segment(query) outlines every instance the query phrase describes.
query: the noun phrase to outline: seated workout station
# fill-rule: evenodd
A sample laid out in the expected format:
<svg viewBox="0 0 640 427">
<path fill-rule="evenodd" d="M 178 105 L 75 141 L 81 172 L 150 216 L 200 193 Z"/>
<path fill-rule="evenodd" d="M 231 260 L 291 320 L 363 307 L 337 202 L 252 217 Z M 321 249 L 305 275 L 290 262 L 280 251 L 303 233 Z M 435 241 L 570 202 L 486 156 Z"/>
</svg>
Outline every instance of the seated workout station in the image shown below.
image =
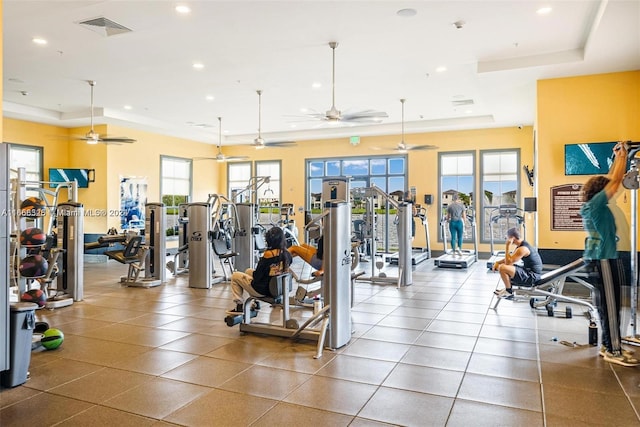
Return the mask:
<svg viewBox="0 0 640 427">
<path fill-rule="evenodd" d="M 6 0 L 0 4 L 3 21 L 3 98 L 0 155 L 0 327 L 0 426 L 30 425 L 330 426 L 513 426 L 640 425 L 640 332 L 638 328 L 638 203 L 640 148 L 640 3 L 635 1 L 510 2 L 309 2 L 30 1 Z"/>
</svg>

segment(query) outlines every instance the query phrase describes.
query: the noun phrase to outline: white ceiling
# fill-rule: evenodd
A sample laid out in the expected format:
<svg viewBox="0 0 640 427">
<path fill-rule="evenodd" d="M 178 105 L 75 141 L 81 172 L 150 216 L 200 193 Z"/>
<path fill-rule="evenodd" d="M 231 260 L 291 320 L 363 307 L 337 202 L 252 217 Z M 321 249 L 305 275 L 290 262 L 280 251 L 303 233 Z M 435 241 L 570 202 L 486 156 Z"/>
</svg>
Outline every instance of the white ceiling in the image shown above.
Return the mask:
<svg viewBox="0 0 640 427">
<path fill-rule="evenodd" d="M 167 1 L 3 0 L 4 85 L 3 108 L 5 116 L 69 127 L 89 125 L 89 80 L 95 80 L 96 123 L 110 123 L 212 143 L 217 142 L 217 116 L 222 116 L 226 144 L 251 143 L 258 128 L 258 89 L 262 90 L 262 129 L 264 138 L 306 139 L 358 135 L 399 134 L 401 117 L 400 98 L 405 98 L 406 132 L 528 125 L 534 123 L 536 79 L 640 69 L 640 0 L 506 1 L 301 1 Z M 356 127 L 336 126 L 300 119 L 302 107 L 322 114 L 331 107 L 331 41 L 336 41 L 336 107 L 341 110 L 370 109 L 386 111 L 389 116 L 382 124 Z M 127 34 L 110 35 L 81 26 L 78 22 L 101 16 L 133 30 Z M 173 10 L 178 3 L 190 5 L 191 13 L 183 17 Z M 398 16 L 398 9 L 415 8 L 414 17 Z M 535 13 L 540 6 L 552 6 L 552 13 L 542 16 Z M 49 43 L 42 47 L 31 42 L 34 37 L 44 37 Z M 454 101 L 473 100 L 473 105 L 455 106 Z M 198 60 L 206 67 L 198 72 L 191 65 Z M 446 66 L 447 72 L 436 72 L 438 66 Z M 322 88 L 311 88 L 314 82 L 321 83 Z M 456 21 L 464 21 L 462 28 L 456 28 Z"/>
</svg>

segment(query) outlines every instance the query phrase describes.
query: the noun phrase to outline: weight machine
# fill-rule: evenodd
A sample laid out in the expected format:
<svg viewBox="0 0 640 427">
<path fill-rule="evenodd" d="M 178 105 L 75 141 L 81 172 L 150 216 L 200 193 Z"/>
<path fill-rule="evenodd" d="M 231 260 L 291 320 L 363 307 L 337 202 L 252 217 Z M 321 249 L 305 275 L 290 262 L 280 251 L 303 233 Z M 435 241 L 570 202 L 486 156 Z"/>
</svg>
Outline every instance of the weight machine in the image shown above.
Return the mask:
<svg viewBox="0 0 640 427">
<path fill-rule="evenodd" d="M 209 289 L 214 284 L 229 280 L 234 269 L 233 260 L 239 254 L 233 250 L 234 237 L 237 232 L 244 233 L 245 231 L 240 227 L 236 205 L 223 195 L 210 194 L 207 202 L 188 203 L 187 207 L 188 227 L 188 245 L 189 287 Z M 220 260 L 223 276 L 214 276 L 215 267 L 214 252 Z M 229 275 L 226 270 L 225 265 L 229 267 Z"/>
<path fill-rule="evenodd" d="M 412 265 L 416 265 L 430 258 L 431 258 L 430 241 L 429 229 L 428 228 L 427 212 L 426 208 L 416 205 L 416 213 L 411 220 L 412 224 L 417 219 L 419 219 L 425 233 L 426 245 L 424 248 L 418 247 L 411 247 L 411 261 Z M 399 253 L 398 252 L 386 257 L 386 261 L 392 264 L 398 264 L 399 257 Z"/>
<path fill-rule="evenodd" d="M 638 191 L 640 187 L 640 182 L 638 166 L 638 155 L 640 152 L 640 142 L 627 141 L 628 159 L 630 163 L 629 171 L 624 175 L 622 183 L 625 188 L 631 190 L 630 199 L 630 208 L 631 212 L 630 219 L 630 249 L 631 293 L 630 300 L 631 298 L 631 323 L 632 331 L 631 335 L 622 338 L 622 342 L 636 346 L 640 346 L 640 335 L 638 335 L 637 326 L 638 292 L 639 281 L 638 262 Z"/>
<path fill-rule="evenodd" d="M 268 184 L 270 181 L 270 176 L 256 176 L 250 178 L 247 186 L 241 190 L 238 191 L 234 190 L 232 192 L 231 202 L 236 203 L 246 202 L 258 205 L 257 191 L 265 184 Z M 249 196 L 247 201 L 241 200 L 241 196 L 247 192 Z"/>
<path fill-rule="evenodd" d="M 412 204 L 398 201 L 374 185 L 363 189 L 365 201 L 365 219 L 363 235 L 367 239 L 371 239 L 369 245 L 371 253 L 371 271 L 370 276 L 362 275 L 358 280 L 376 283 L 396 284 L 399 289 L 402 286 L 408 286 L 412 284 L 412 255 L 411 240 Z M 398 252 L 398 277 L 387 277 L 386 273 L 381 271 L 385 261 L 377 261 L 376 256 L 376 247 L 374 233 L 376 226 L 375 201 L 377 197 L 383 199 L 397 210 Z"/>
<path fill-rule="evenodd" d="M 240 332 L 249 332 L 293 338 L 299 338 L 317 341 L 317 350 L 314 358 L 321 358 L 325 346 L 335 350 L 349 343 L 351 336 L 351 323 L 350 310 L 351 304 L 350 283 L 351 279 L 350 232 L 350 205 L 348 201 L 331 200 L 325 203 L 327 213 L 325 218 L 324 253 L 325 264 L 322 297 L 313 315 L 301 324 L 290 316 L 289 294 L 292 290 L 292 278 L 290 273 L 273 278 L 271 286 L 273 297 L 250 297 L 245 301 L 243 315 L 229 316 L 225 319 L 228 326 L 239 324 Z M 260 300 L 273 305 L 276 310 L 281 305 L 281 315 L 279 324 L 262 321 L 262 315 L 251 308 L 255 300 Z"/>
<path fill-rule="evenodd" d="M 171 261 L 167 262 L 167 268 L 171 271 L 174 276 L 181 274 L 188 273 L 188 259 L 189 261 L 188 251 L 189 247 L 188 242 L 188 233 L 187 229 L 189 220 L 187 210 L 188 203 L 183 203 L 178 205 L 178 248 L 176 253 Z"/>
</svg>

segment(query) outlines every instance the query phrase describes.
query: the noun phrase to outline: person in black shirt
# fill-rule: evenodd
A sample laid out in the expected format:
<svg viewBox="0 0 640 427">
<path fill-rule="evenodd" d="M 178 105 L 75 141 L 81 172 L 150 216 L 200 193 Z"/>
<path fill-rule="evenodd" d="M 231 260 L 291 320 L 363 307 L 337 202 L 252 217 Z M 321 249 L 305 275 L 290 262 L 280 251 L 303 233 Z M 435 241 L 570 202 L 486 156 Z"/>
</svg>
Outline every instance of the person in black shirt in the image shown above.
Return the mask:
<svg viewBox="0 0 640 427">
<path fill-rule="evenodd" d="M 248 269 L 244 272 L 233 272 L 231 279 L 231 289 L 236 307 L 226 312 L 233 315 L 243 313 L 244 299 L 244 291 L 255 297 L 274 296 L 270 294 L 269 287 L 269 283 L 273 277 L 288 271 L 292 258 L 291 254 L 285 249 L 285 236 L 283 230 L 279 227 L 272 227 L 265 233 L 265 240 L 267 244 L 267 248 L 258 263 L 255 270 Z"/>
<path fill-rule="evenodd" d="M 505 251 L 505 258 L 495 262 L 492 268 L 494 271 L 498 271 L 506 288 L 494 291 L 497 296 L 505 298 L 512 298 L 512 284 L 527 286 L 533 286 L 536 281 L 539 280 L 543 267 L 543 262 L 537 250 L 526 241 L 521 239 L 518 229 L 514 227 L 508 230 Z M 515 264 L 522 259 L 523 266 Z M 512 251 L 511 245 L 515 245 L 515 249 Z"/>
</svg>

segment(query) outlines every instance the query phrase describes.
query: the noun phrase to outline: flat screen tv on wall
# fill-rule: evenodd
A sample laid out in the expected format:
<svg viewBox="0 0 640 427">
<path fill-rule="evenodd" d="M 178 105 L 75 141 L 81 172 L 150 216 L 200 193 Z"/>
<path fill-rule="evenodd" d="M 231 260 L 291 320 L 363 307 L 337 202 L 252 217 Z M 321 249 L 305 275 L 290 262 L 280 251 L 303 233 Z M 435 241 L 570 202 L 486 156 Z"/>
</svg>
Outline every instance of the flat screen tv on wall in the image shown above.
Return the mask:
<svg viewBox="0 0 640 427">
<path fill-rule="evenodd" d="M 595 142 L 593 143 L 571 144 L 565 144 L 565 175 L 584 175 L 607 174 L 613 161 L 613 149 L 617 142 Z"/>
<path fill-rule="evenodd" d="M 78 188 L 88 188 L 90 182 L 94 182 L 94 169 L 81 169 L 59 168 L 49 168 L 49 175 L 50 187 L 55 188 L 58 184 L 55 183 L 71 182 L 75 180 L 78 184 Z"/>
</svg>

